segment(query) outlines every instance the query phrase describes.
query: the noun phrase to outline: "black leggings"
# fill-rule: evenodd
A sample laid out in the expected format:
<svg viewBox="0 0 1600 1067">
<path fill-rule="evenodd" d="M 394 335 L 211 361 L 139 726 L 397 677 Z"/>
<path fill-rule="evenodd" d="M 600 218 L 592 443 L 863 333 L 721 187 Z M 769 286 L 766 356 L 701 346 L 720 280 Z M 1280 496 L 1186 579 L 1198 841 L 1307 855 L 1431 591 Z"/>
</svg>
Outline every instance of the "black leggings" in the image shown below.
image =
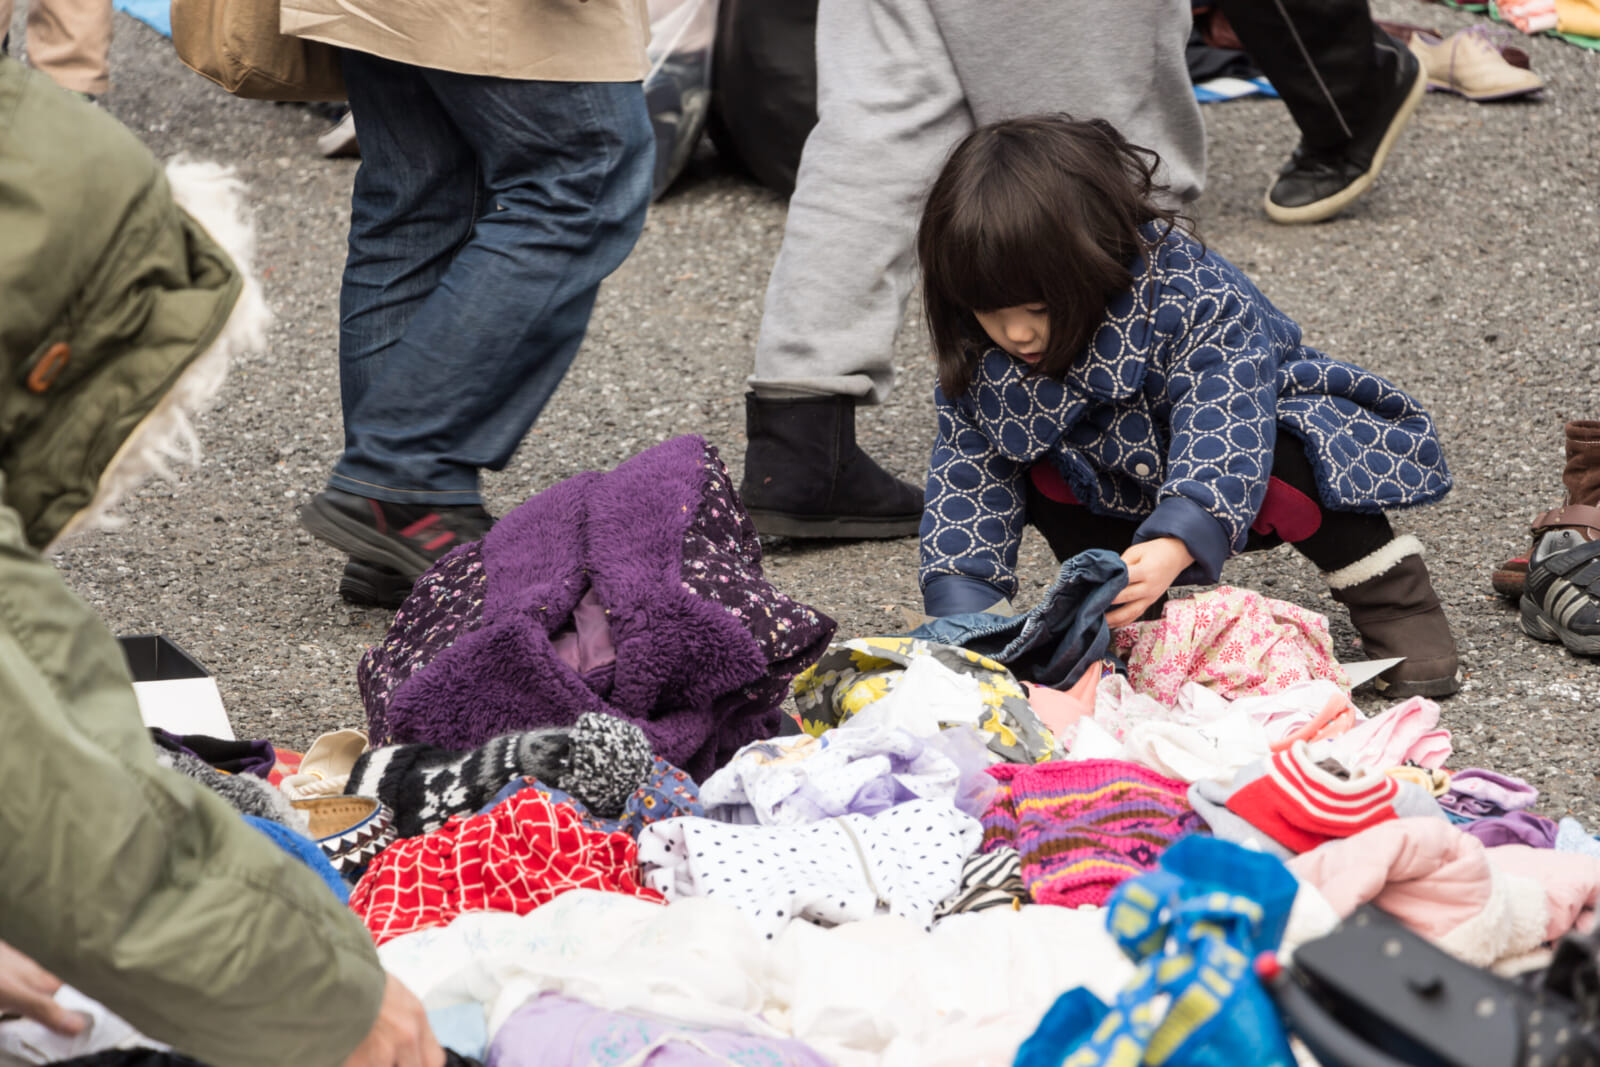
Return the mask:
<svg viewBox="0 0 1600 1067">
<path fill-rule="evenodd" d="M 1308 497 L 1320 510 L 1320 525 L 1309 535 L 1291 543 L 1323 572 L 1337 571 L 1364 558 L 1393 540 L 1395 534 L 1385 514 L 1334 511 L 1321 506 L 1312 468 L 1299 440 L 1279 430 L 1271 476 Z M 1026 504 L 1028 522 L 1041 532 L 1059 560 L 1065 560 L 1085 550 L 1099 548 L 1121 553 L 1132 545 L 1139 521 L 1095 514 L 1080 504 L 1066 504 L 1043 495 L 1028 477 Z M 1263 534 L 1250 530 L 1244 551 L 1264 550 L 1285 543 L 1277 533 Z"/>
</svg>

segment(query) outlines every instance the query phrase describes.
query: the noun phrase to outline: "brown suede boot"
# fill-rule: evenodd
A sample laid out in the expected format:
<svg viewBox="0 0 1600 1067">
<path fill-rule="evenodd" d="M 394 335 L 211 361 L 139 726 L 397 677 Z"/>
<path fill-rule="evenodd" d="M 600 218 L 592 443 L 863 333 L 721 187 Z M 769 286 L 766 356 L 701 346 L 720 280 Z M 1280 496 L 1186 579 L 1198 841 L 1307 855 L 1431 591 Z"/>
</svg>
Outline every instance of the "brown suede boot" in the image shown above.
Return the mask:
<svg viewBox="0 0 1600 1067">
<path fill-rule="evenodd" d="M 1535 517 L 1530 525 L 1535 549 L 1547 533 L 1565 530 L 1572 535 L 1561 540 L 1575 543 L 1600 539 L 1600 420 L 1577 420 L 1566 423 L 1566 463 L 1563 473 L 1565 506 L 1547 511 Z M 1496 593 L 1514 600 L 1520 598 L 1525 590 L 1530 555 L 1503 561 L 1492 573 L 1491 582 Z"/>
<path fill-rule="evenodd" d="M 1381 674 L 1374 684 L 1386 698 L 1401 699 L 1412 696 L 1444 697 L 1460 688 L 1459 663 L 1454 638 L 1440 601 L 1432 587 L 1418 539 L 1406 534 L 1359 561 L 1325 576 L 1335 600 L 1346 605 L 1369 659 L 1405 657 L 1404 661 Z"/>
</svg>

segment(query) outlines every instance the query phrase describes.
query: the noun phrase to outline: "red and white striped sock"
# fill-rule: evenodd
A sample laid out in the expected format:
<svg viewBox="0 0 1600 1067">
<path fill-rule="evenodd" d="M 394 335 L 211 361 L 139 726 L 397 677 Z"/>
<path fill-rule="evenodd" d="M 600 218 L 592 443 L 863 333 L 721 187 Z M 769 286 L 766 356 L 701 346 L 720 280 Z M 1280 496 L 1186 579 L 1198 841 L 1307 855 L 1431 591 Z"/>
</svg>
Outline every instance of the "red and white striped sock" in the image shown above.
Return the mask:
<svg viewBox="0 0 1600 1067">
<path fill-rule="evenodd" d="M 1328 840 L 1347 837 L 1397 816 L 1393 803 L 1399 794 L 1399 783 L 1388 775 L 1370 770 L 1357 771 L 1349 780 L 1341 779 L 1316 765 L 1303 741 L 1271 757 L 1265 774 L 1241 787 L 1228 798 L 1226 808 L 1295 853 L 1307 852 Z"/>
</svg>

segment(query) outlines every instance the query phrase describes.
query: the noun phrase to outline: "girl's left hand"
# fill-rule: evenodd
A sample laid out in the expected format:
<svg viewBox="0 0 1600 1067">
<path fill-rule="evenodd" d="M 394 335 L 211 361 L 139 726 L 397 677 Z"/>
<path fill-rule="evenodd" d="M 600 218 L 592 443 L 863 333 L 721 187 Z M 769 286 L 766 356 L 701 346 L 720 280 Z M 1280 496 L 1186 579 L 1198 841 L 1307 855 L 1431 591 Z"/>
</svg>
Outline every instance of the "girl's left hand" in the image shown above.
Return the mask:
<svg viewBox="0 0 1600 1067">
<path fill-rule="evenodd" d="M 1165 537 L 1134 545 L 1121 555 L 1129 571 L 1129 585 L 1113 602 L 1117 609 L 1107 613 L 1106 620 L 1110 627 L 1117 628 L 1134 623 L 1165 592 L 1180 573 L 1195 561 L 1182 539 Z"/>
</svg>

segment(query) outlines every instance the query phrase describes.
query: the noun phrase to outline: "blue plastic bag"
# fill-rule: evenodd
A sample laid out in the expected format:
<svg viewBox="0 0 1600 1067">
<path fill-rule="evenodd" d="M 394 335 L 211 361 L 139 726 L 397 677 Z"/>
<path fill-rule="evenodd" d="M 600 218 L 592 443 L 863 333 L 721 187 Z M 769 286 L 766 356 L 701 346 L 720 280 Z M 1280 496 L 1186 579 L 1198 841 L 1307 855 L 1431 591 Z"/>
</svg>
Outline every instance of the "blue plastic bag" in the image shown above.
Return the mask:
<svg viewBox="0 0 1600 1067">
<path fill-rule="evenodd" d="M 1278 948 L 1298 886 L 1278 859 L 1211 838 L 1190 835 L 1164 853 L 1157 870 L 1121 885 L 1107 904 L 1108 928 L 1124 952 L 1139 965 L 1128 985 L 1109 1006 L 1082 988 L 1063 993 L 1018 1052 L 1015 1067 L 1293 1067 L 1294 1062 L 1277 1010 L 1251 968 L 1256 955 Z"/>
</svg>

